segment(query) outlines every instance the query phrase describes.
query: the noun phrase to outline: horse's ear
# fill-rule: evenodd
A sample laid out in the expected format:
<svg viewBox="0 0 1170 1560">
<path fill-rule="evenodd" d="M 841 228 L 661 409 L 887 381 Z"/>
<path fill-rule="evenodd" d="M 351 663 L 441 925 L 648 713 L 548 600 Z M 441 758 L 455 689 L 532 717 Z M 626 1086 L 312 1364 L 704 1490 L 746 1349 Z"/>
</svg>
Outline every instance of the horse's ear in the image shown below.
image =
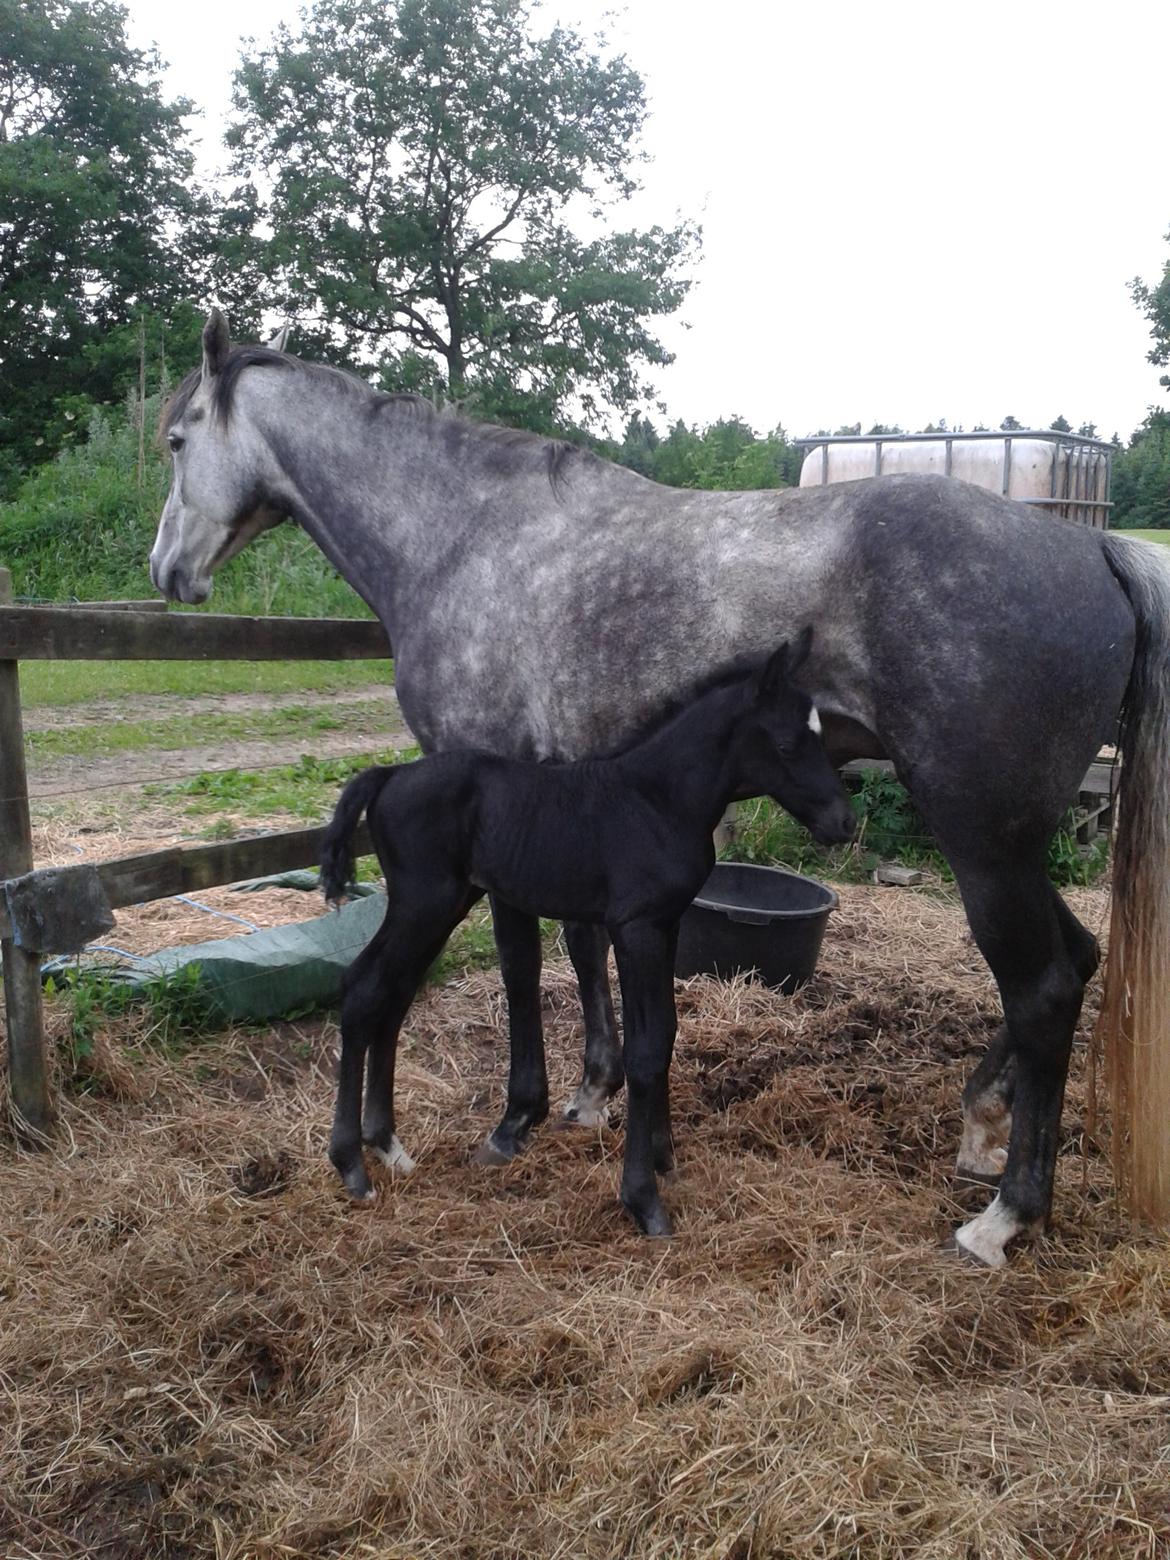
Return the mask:
<svg viewBox="0 0 1170 1560">
<path fill-rule="evenodd" d="M 208 380 L 215 377 L 220 371 L 226 361 L 231 346 L 229 332 L 226 320 L 218 307 L 213 307 L 210 313 L 202 334 L 203 358 L 202 371 L 203 379 Z"/>
<path fill-rule="evenodd" d="M 269 340 L 265 345 L 270 349 L 276 352 L 284 352 L 287 347 L 287 343 L 290 330 L 290 323 L 286 321 Z"/>
</svg>

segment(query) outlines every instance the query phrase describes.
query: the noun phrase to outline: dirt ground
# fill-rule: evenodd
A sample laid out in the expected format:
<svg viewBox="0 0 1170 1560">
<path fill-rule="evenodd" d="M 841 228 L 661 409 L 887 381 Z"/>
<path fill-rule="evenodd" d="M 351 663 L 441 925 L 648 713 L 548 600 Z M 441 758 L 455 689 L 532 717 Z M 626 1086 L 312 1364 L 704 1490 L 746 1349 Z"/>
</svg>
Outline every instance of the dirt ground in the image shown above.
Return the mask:
<svg viewBox="0 0 1170 1560">
<path fill-rule="evenodd" d="M 399 1130 L 419 1169 L 399 1182 L 376 1168 L 379 1202 L 364 1211 L 343 1201 L 325 1159 L 336 1036 L 329 1019 L 217 1035 L 176 1057 L 156 1054 L 144 1019 L 123 1018 L 101 1035 L 87 1092 L 64 1096 L 58 1137 L 41 1155 L 0 1144 L 0 1553 L 15 1560 L 277 1560 L 550 1560 L 554 1557 L 1009 1560 L 1170 1555 L 1170 1256 L 1164 1241 L 1126 1227 L 1087 1122 L 1086 1046 L 1080 1043 L 1067 1104 L 1053 1230 L 996 1274 L 971 1268 L 939 1251 L 961 1210 L 950 1191 L 960 1088 L 996 1021 L 992 988 L 955 905 L 913 892 L 844 887 L 815 981 L 794 997 L 702 980 L 682 984 L 674 1096 L 679 1168 L 667 1191 L 678 1233 L 665 1245 L 640 1239 L 616 1204 L 621 1119 L 596 1134 L 544 1126 L 520 1161 L 500 1172 L 472 1167 L 468 1155 L 500 1111 L 506 1044 L 498 977 L 490 972 L 430 991 L 409 1017 L 399 1067 Z M 577 1008 L 567 965 L 546 969 L 546 1020 L 555 1100 L 566 1097 L 581 1066 Z M 1103 893 L 1071 895 L 1088 925 L 1101 925 Z"/>
<path fill-rule="evenodd" d="M 23 712 L 25 733 L 97 727 L 105 723 L 160 719 L 197 721 L 202 714 L 244 714 L 254 709 L 319 708 L 324 714 L 343 706 L 365 706 L 377 720 L 377 736 L 363 736 L 361 732 L 316 731 L 283 739 L 198 743 L 172 749 L 153 747 L 110 754 L 39 756 L 29 764 L 28 791 L 33 803 L 63 805 L 77 823 L 107 814 L 124 787 L 233 768 L 254 770 L 297 761 L 307 750 L 320 759 L 410 744 L 412 739 L 399 716 L 388 731 L 387 713 L 397 717 L 397 700 L 392 687 L 376 685 L 324 695 L 302 692 L 291 694 L 224 694 L 190 697 L 175 695 L 126 696 L 114 701 L 91 701 L 81 706 L 36 706 Z"/>
</svg>

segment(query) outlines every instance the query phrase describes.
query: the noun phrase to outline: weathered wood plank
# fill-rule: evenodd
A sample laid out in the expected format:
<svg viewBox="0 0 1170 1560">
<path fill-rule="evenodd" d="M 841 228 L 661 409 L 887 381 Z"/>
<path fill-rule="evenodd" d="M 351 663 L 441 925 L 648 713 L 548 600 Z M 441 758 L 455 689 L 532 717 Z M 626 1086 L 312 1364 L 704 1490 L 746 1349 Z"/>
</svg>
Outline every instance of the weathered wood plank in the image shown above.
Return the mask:
<svg viewBox="0 0 1170 1560">
<path fill-rule="evenodd" d="M 1089 766 L 1080 788 L 1080 792 L 1097 796 L 1108 797 L 1116 786 L 1120 765 L 1099 759 Z M 894 764 L 888 759 L 868 759 L 853 760 L 842 767 L 841 773 L 848 778 L 857 777 L 871 770 L 893 777 L 895 773 Z"/>
<path fill-rule="evenodd" d="M 98 601 L 30 602 L 20 603 L 39 610 L 54 609 L 77 611 L 142 611 L 156 613 L 166 613 L 169 604 L 161 598 L 155 599 L 143 599 Z"/>
<path fill-rule="evenodd" d="M 17 1129 L 28 1128 L 34 1140 L 48 1131 L 53 1119 L 44 1044 L 42 1000 L 38 957 L 14 945 L 8 927 L 0 927 L 0 966 L 3 972 L 10 1094 Z M 0 880 L 21 875 L 32 869 L 33 856 L 24 753 L 18 661 L 0 652 Z M 0 604 L 11 600 L 11 577 L 8 570 L 0 568 Z"/>
<path fill-rule="evenodd" d="M 194 892 L 318 863 L 325 828 L 321 826 L 194 847 L 178 847 L 100 862 L 52 870 L 58 882 L 70 874 L 96 870 L 111 909 Z M 371 854 L 372 848 L 364 822 L 355 833 L 354 848 L 356 856 Z M 7 906 L 0 894 L 0 936 L 8 937 L 12 931 Z"/>
<path fill-rule="evenodd" d="M 393 652 L 383 627 L 375 621 L 351 619 L 298 619 L 103 609 L 0 606 L 0 660 L 40 659 L 331 660 L 389 657 Z"/>
<path fill-rule="evenodd" d="M 907 867 L 895 862 L 882 862 L 876 867 L 872 875 L 876 885 L 905 887 L 914 886 L 922 882 L 923 874 L 920 870 Z"/>
</svg>

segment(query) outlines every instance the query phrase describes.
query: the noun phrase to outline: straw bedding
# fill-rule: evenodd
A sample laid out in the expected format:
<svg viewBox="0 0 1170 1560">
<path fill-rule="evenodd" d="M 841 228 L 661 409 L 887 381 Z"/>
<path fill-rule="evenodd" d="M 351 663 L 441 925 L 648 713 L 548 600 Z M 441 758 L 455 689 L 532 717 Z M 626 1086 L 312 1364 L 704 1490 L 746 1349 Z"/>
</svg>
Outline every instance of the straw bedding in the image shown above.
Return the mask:
<svg viewBox="0 0 1170 1560">
<path fill-rule="evenodd" d="M 94 1092 L 65 1100 L 61 1138 L 48 1155 L 0 1151 L 0 1553 L 7 1558 L 517 1560 L 533 1557 L 1011 1560 L 1170 1554 L 1170 1254 L 1120 1223 L 1102 1153 L 1086 1138 L 1083 1046 L 1068 1103 L 1053 1235 L 995 1274 L 969 1268 L 937 1250 L 960 1210 L 949 1192 L 961 1086 L 996 1020 L 992 988 L 956 907 L 918 895 L 845 888 L 815 983 L 796 997 L 698 980 L 681 987 L 674 1093 L 679 1170 L 667 1192 L 678 1234 L 668 1245 L 640 1240 L 615 1204 L 622 1132 L 541 1131 L 521 1161 L 501 1172 L 472 1168 L 467 1153 L 498 1114 L 506 1049 L 497 979 L 488 973 L 430 992 L 411 1015 L 399 1067 L 399 1131 L 420 1168 L 364 1212 L 343 1203 L 324 1158 L 336 1031 L 320 1020 L 222 1036 L 168 1062 L 123 1018 L 94 1053 Z M 546 970 L 546 1015 L 555 1099 L 564 1099 L 581 1065 L 576 1006 L 567 964 Z M 1101 902 L 1086 894 L 1077 908 L 1095 926 Z"/>
</svg>

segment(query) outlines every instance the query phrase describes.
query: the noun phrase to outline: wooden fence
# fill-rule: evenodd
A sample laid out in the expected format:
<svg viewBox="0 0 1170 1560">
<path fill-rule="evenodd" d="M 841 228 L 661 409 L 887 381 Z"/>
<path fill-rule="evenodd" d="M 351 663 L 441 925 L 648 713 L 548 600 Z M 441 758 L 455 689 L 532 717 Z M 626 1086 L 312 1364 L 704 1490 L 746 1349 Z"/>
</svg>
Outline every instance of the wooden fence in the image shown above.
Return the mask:
<svg viewBox="0 0 1170 1560">
<path fill-rule="evenodd" d="M 155 602 L 60 607 L 12 606 L 8 571 L 0 568 L 0 941 L 6 1009 L 11 1100 L 18 1126 L 35 1138 L 53 1122 L 44 1039 L 40 969 L 43 954 L 74 950 L 88 905 L 106 913 L 106 921 L 95 920 L 86 940 L 97 935 L 114 909 L 318 863 L 323 826 L 194 847 L 173 848 L 101 862 L 33 871 L 29 802 L 24 758 L 18 664 L 23 659 L 92 660 L 151 659 L 186 660 L 326 660 L 386 658 L 393 652 L 381 624 L 360 620 L 266 618 L 167 613 Z M 1095 832 L 1099 814 L 1106 827 L 1111 819 L 1112 771 L 1099 763 L 1085 776 L 1077 832 Z M 14 879 L 36 912 L 20 929 L 14 923 L 5 889 Z M 360 853 L 370 849 L 364 824 L 355 842 Z M 848 769 L 878 767 L 870 759 Z"/>
<path fill-rule="evenodd" d="M 264 618 L 159 612 L 155 602 L 58 607 L 12 605 L 10 575 L 0 568 L 0 950 L 5 998 L 11 1100 L 17 1127 L 34 1139 L 47 1131 L 54 1118 L 44 1040 L 40 968 L 43 954 L 68 950 L 66 924 L 72 933 L 94 902 L 109 910 L 317 863 L 323 828 L 311 828 L 187 848 L 174 848 L 96 863 L 34 871 L 19 684 L 20 660 L 339 660 L 387 658 L 393 653 L 382 625 L 365 620 Z M 15 924 L 10 910 L 12 879 L 37 910 L 35 935 Z M 359 836 L 358 849 L 368 849 L 368 840 Z"/>
</svg>

